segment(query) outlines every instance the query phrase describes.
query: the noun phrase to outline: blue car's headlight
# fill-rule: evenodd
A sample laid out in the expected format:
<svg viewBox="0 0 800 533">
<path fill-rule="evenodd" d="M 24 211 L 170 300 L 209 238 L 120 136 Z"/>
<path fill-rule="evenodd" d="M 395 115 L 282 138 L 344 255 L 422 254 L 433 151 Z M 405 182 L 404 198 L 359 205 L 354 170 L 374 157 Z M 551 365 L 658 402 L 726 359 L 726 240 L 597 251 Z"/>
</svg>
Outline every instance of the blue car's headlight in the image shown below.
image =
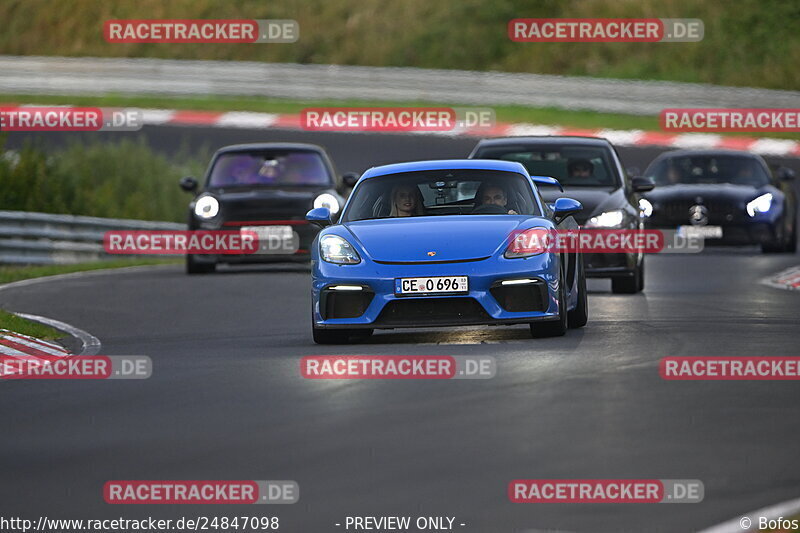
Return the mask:
<svg viewBox="0 0 800 533">
<path fill-rule="evenodd" d="M 772 204 L 773 196 L 771 193 L 767 193 L 760 196 L 749 202 L 746 206 L 747 214 L 753 217 L 758 213 L 764 213 L 768 212 Z"/>
<path fill-rule="evenodd" d="M 625 212 L 622 210 L 614 210 L 612 211 L 608 211 L 592 217 L 586 223 L 585 227 L 590 228 L 614 228 L 622 225 L 625 217 Z"/>
<path fill-rule="evenodd" d="M 338 264 L 356 264 L 361 262 L 361 258 L 350 243 L 343 238 L 336 235 L 326 235 L 320 238 L 319 245 L 321 258 L 327 262 Z"/>
</svg>

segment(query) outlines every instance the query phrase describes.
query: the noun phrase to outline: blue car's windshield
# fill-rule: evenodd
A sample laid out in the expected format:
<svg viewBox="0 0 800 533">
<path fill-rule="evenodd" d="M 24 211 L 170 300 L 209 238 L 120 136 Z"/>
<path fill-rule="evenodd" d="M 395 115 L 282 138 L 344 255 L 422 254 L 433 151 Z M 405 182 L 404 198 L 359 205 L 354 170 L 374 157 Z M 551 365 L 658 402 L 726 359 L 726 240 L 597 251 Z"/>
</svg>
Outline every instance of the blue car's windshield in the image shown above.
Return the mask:
<svg viewBox="0 0 800 533">
<path fill-rule="evenodd" d="M 434 216 L 480 214 L 503 215 L 541 215 L 531 184 L 522 175 L 510 172 L 482 170 L 437 170 L 402 173 L 365 179 L 354 191 L 347 210 L 342 221 L 351 221 L 412 216 Z"/>
<path fill-rule="evenodd" d="M 234 187 L 293 186 L 315 186 L 332 184 L 332 180 L 324 161 L 318 153 L 311 151 L 259 151 L 257 152 L 235 152 L 222 154 L 216 160 L 209 179 L 208 188 Z"/>
</svg>

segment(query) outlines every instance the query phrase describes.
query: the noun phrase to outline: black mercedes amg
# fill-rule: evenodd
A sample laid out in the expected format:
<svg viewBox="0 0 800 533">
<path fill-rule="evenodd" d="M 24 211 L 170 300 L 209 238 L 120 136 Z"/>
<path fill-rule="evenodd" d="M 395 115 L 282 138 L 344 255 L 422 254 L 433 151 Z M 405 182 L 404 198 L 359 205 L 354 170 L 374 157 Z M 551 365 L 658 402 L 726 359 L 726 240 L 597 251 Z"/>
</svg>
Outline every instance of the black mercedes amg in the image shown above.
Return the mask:
<svg viewBox="0 0 800 533">
<path fill-rule="evenodd" d="M 324 206 L 336 215 L 344 204 L 343 193 L 346 187 L 352 187 L 359 176 L 352 173 L 339 178 L 330 159 L 322 147 L 310 144 L 288 143 L 261 143 L 229 146 L 220 149 L 214 154 L 204 179 L 202 190 L 189 205 L 188 230 L 234 230 L 255 232 L 261 245 L 258 253 L 243 255 L 186 255 L 186 271 L 190 274 L 213 272 L 218 263 L 233 264 L 282 261 L 306 261 L 310 259 L 309 248 L 319 229 L 305 221 L 305 214 L 311 209 Z M 199 182 L 192 177 L 186 177 L 179 182 L 184 191 L 198 193 Z"/>
<path fill-rule="evenodd" d="M 782 167 L 772 170 L 760 156 L 748 152 L 728 150 L 710 150 L 696 151 L 678 150 L 661 154 L 647 168 L 644 175 L 653 179 L 658 188 L 645 195 L 646 227 L 656 229 L 678 229 L 679 234 L 703 236 L 705 244 L 741 245 L 758 244 L 764 252 L 795 252 L 797 240 L 797 198 L 791 181 L 794 177 L 793 170 Z"/>
</svg>

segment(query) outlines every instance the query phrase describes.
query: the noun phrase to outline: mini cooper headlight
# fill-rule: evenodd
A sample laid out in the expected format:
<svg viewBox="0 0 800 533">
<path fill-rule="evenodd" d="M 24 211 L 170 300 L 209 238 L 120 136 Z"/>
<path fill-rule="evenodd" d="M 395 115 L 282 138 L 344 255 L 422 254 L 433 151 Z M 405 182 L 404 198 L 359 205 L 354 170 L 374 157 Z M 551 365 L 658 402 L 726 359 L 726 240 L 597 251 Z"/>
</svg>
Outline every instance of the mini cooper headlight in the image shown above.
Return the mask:
<svg viewBox="0 0 800 533">
<path fill-rule="evenodd" d="M 749 202 L 746 206 L 747 214 L 753 217 L 758 213 L 764 213 L 768 212 L 772 204 L 773 196 L 771 193 L 767 193 L 760 196 Z"/>
<path fill-rule="evenodd" d="M 212 196 L 209 195 L 200 197 L 196 202 L 194 209 L 194 214 L 201 219 L 210 219 L 216 216 L 219 212 L 219 208 L 220 208 L 218 200 Z"/>
<path fill-rule="evenodd" d="M 343 238 L 336 235 L 326 235 L 320 238 L 319 244 L 321 257 L 324 261 L 337 264 L 359 264 L 361 260 L 359 255 L 348 241 Z"/>
<path fill-rule="evenodd" d="M 604 212 L 596 216 L 591 217 L 585 225 L 588 228 L 612 228 L 620 226 L 624 219 L 625 214 L 623 210 L 614 210 L 610 211 Z"/>
<path fill-rule="evenodd" d="M 323 193 L 316 197 L 314 201 L 313 206 L 315 208 L 325 207 L 328 208 L 331 214 L 335 214 L 339 211 L 340 207 L 339 203 L 335 196 L 331 194 L 327 193 Z"/>
</svg>

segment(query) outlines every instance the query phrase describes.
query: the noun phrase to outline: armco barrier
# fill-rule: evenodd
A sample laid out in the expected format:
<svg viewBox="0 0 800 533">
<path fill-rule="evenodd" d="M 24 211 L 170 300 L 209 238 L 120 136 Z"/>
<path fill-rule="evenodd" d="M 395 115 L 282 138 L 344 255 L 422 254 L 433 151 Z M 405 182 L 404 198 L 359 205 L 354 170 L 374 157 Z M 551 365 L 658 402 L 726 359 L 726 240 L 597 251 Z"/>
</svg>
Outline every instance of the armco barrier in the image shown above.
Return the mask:
<svg viewBox="0 0 800 533">
<path fill-rule="evenodd" d="M 14 211 L 0 211 L 0 264 L 64 264 L 95 261 L 121 257 L 108 255 L 103 248 L 103 236 L 106 231 L 113 230 L 185 230 L 187 225 L 178 223 L 145 221 Z"/>
</svg>

